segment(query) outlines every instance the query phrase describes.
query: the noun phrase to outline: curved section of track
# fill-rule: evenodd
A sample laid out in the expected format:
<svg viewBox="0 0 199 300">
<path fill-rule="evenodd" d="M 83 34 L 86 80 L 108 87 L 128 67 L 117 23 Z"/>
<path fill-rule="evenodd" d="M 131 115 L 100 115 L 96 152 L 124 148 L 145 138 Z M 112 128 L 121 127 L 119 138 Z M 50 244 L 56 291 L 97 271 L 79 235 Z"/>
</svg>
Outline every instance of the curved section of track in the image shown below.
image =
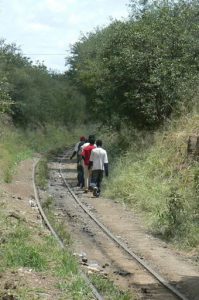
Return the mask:
<svg viewBox="0 0 199 300">
<path fill-rule="evenodd" d="M 38 166 L 39 160 L 34 164 L 33 169 L 33 185 L 35 197 L 39 211 L 47 227 L 50 231 L 53 236 L 55 237 L 59 245 L 62 249 L 65 249 L 65 247 L 62 241 L 57 234 L 49 222 L 48 219 L 45 214 L 40 203 L 38 191 L 35 182 L 35 172 L 37 164 Z M 94 296 L 97 300 L 104 300 L 103 296 L 100 295 L 100 294 L 95 287 L 90 281 L 88 277 L 82 272 L 81 271 L 81 275 L 91 289 Z"/>
<path fill-rule="evenodd" d="M 66 178 L 67 176 L 67 172 L 64 159 L 68 160 L 70 150 L 66 151 L 68 152 L 56 159 L 56 162 L 52 169 L 54 173 L 55 179 L 54 184 L 52 181 L 50 186 L 54 186 L 54 190 L 60 191 L 60 186 L 63 194 L 64 186 L 67 188 L 65 193 L 73 200 L 76 205 L 82 212 L 82 217 L 84 211 L 90 220 L 92 220 L 88 222 L 94 222 L 100 230 L 99 231 L 103 232 L 107 236 L 109 240 L 114 242 L 123 252 L 127 254 L 126 257 L 130 257 L 132 262 L 135 261 L 148 273 L 158 282 L 159 282 L 159 286 L 164 286 L 165 290 L 169 291 L 165 293 L 169 293 L 173 295 L 171 298 L 173 299 L 190 300 L 160 275 L 150 266 L 141 258 L 131 250 L 124 244 L 103 224 L 99 221 L 82 202 L 76 195 L 71 188 Z M 40 203 L 37 189 L 34 182 L 35 197 L 37 201 L 38 207 L 43 218 L 45 222 L 49 229 L 58 241 L 58 242 L 63 249 L 65 247 L 52 227 L 49 223 L 41 206 Z M 99 294 L 97 290 L 90 282 L 88 277 L 84 274 L 83 276 L 85 280 L 90 286 L 96 299 L 102 300 L 104 298 Z M 61 202 L 68 201 L 63 196 L 59 194 L 58 198 L 62 199 Z M 70 166 L 74 166 L 74 164 L 69 166 L 69 173 L 72 171 Z M 168 299 L 164 297 L 157 298 L 159 299 L 164 300 Z M 35 164 L 33 177 L 35 177 L 35 170 L 36 166 Z M 72 201 L 68 207 L 71 208 Z M 62 210 L 61 205 L 58 209 Z M 148 299 L 156 299 L 156 298 L 145 298 Z M 83 220 L 87 217 L 84 215 Z M 64 177 L 63 172 L 66 172 Z M 57 181 L 56 178 L 60 178 Z M 57 188 L 55 187 L 57 184 Z"/>
<path fill-rule="evenodd" d="M 133 252 L 131 251 L 112 234 L 109 229 L 104 226 L 86 207 L 77 197 L 72 190 L 64 177 L 60 167 L 59 171 L 65 185 L 72 196 L 76 202 L 83 210 L 99 227 L 104 233 L 122 249 L 132 258 L 135 260 L 157 280 L 166 288 L 181 300 L 190 300 L 178 290 L 175 287 L 168 283 L 166 279 L 164 279 L 161 275 L 156 272 L 145 262 L 140 258 Z"/>
</svg>

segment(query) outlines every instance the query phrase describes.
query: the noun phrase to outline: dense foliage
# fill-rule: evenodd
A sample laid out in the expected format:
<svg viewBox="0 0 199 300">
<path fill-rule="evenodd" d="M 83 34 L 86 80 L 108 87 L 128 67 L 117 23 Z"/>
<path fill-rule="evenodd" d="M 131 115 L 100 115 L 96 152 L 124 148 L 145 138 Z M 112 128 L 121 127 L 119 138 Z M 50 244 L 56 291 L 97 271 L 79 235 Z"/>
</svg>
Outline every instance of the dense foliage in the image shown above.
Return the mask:
<svg viewBox="0 0 199 300">
<path fill-rule="evenodd" d="M 13 117 L 14 121 L 23 126 L 30 124 L 42 125 L 49 122 L 65 125 L 69 124 L 73 121 L 73 125 L 84 120 L 84 98 L 71 84 L 64 75 L 50 73 L 45 66 L 41 64 L 35 65 L 27 58 L 23 56 L 19 49 L 14 45 L 7 44 L 2 40 L 0 43 L 0 112 L 9 112 Z"/>
<path fill-rule="evenodd" d="M 119 129 L 122 122 L 130 123 L 139 128 L 153 128 L 158 126 L 175 111 L 184 105 L 182 95 L 187 93 L 187 89 L 195 85 L 198 79 L 199 59 L 199 38 L 198 34 L 199 24 L 199 2 L 194 0 L 187 1 L 155 1 L 155 5 L 143 0 L 143 6 L 139 7 L 134 5 L 136 1 L 131 1 L 132 11 L 131 17 L 125 21 L 114 21 L 109 26 L 86 35 L 73 45 L 71 57 L 67 60 L 70 66 L 70 76 L 86 96 L 88 109 L 92 117 L 108 124 L 116 125 Z"/>
</svg>

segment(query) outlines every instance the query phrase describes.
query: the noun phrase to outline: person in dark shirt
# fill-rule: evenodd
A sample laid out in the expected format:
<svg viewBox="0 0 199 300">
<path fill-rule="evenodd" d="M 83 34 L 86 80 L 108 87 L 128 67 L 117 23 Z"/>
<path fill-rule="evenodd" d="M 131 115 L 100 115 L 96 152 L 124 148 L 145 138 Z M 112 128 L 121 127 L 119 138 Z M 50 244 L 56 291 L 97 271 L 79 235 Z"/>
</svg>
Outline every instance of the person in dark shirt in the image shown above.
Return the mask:
<svg viewBox="0 0 199 300">
<path fill-rule="evenodd" d="M 70 158 L 71 159 L 73 159 L 74 156 L 77 155 L 77 182 L 78 180 L 77 186 L 82 187 L 84 186 L 84 176 L 83 167 L 81 161 L 82 160 L 81 153 L 81 148 L 85 142 L 86 140 L 87 139 L 83 136 L 81 136 L 80 139 L 81 140 L 77 143 L 76 143 L 73 153 Z"/>
</svg>

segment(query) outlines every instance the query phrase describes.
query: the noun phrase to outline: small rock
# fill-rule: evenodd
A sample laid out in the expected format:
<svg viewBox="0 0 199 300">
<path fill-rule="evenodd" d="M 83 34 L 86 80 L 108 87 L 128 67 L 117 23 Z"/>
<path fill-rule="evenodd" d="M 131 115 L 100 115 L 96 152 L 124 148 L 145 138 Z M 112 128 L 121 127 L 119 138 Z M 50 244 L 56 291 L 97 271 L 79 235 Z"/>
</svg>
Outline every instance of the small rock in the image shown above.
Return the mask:
<svg viewBox="0 0 199 300">
<path fill-rule="evenodd" d="M 8 290 L 9 289 L 16 289 L 17 285 L 16 282 L 11 281 L 7 281 L 6 283 L 5 281 L 4 288 L 4 289 Z"/>
<path fill-rule="evenodd" d="M 89 260 L 85 257 L 82 257 L 82 262 L 87 263 L 88 261 Z"/>
<path fill-rule="evenodd" d="M 119 235 L 115 236 L 119 239 L 121 239 L 121 236 Z"/>
<path fill-rule="evenodd" d="M 89 266 L 87 266 L 88 270 L 92 272 L 99 272 L 101 271 L 97 268 Z"/>
<path fill-rule="evenodd" d="M 116 274 L 121 276 L 125 276 L 123 277 L 131 275 L 131 273 L 127 271 L 123 270 L 118 270 L 113 272 Z"/>
<path fill-rule="evenodd" d="M 141 291 L 141 292 L 146 294 L 147 292 L 148 294 L 148 289 L 147 288 L 143 288 L 142 286 Z"/>
<path fill-rule="evenodd" d="M 30 199 L 29 202 L 30 206 L 33 207 L 37 207 L 37 205 L 34 201 Z"/>
<path fill-rule="evenodd" d="M 78 257 L 82 259 L 82 258 L 86 258 L 86 254 L 87 253 L 83 252 L 78 253 L 74 252 L 73 255 L 74 256 Z"/>
<path fill-rule="evenodd" d="M 87 269 L 93 272 L 100 272 L 101 269 L 99 265 L 97 264 L 99 263 L 90 263 L 87 267 Z"/>
<path fill-rule="evenodd" d="M 107 277 L 108 275 L 108 273 L 103 271 L 100 273 L 101 275 Z"/>
</svg>

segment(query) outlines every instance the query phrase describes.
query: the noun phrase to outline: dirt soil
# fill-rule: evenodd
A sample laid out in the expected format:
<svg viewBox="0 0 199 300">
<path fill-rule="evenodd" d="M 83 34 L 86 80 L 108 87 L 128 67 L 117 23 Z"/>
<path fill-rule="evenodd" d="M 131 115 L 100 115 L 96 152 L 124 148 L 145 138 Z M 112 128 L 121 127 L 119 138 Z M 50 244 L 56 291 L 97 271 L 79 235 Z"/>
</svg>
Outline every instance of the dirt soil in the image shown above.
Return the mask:
<svg viewBox="0 0 199 300">
<path fill-rule="evenodd" d="M 18 221 L 25 222 L 28 228 L 38 228 L 38 233 L 45 235 L 49 235 L 49 231 L 44 227 L 38 210 L 34 203 L 34 193 L 32 180 L 33 172 L 33 160 L 26 160 L 20 164 L 11 184 L 0 184 L 0 205 L 1 211 L 9 220 L 14 227 Z M 43 272 L 36 272 L 28 268 L 12 268 L 14 269 L 9 269 L 5 272 L 0 274 L 0 300 L 16 300 L 20 299 L 16 295 L 24 292 L 27 296 L 22 299 L 33 300 L 39 299 L 52 300 L 59 299 L 60 290 L 56 289 L 56 279 L 51 277 Z M 1 227 L 0 229 L 0 233 L 3 234 Z M 38 242 L 40 238 L 38 234 Z M 0 243 L 3 242 L 0 238 Z"/>
<path fill-rule="evenodd" d="M 73 189 L 81 200 L 100 221 L 125 244 L 135 253 L 171 284 L 177 288 L 191 300 L 199 300 L 199 266 L 197 260 L 195 260 L 194 251 L 190 253 L 175 250 L 173 246 L 156 238 L 149 233 L 143 224 L 141 217 L 127 207 L 109 199 L 106 199 L 102 197 L 98 198 L 93 197 L 92 193 L 84 194 L 80 189 L 75 187 L 75 174 L 71 169 L 76 167 L 71 165 L 70 161 L 66 161 L 65 168 L 65 175 L 70 182 Z M 140 284 L 145 281 L 140 280 Z M 135 275 L 133 279 L 137 280 Z M 157 299 L 155 297 L 149 299 Z"/>
<path fill-rule="evenodd" d="M 140 217 L 126 207 L 115 201 L 103 198 L 94 198 L 91 193 L 85 194 L 78 188 L 76 188 L 76 166 L 75 161 L 70 161 L 66 159 L 62 167 L 64 173 L 74 191 L 92 213 L 96 215 L 102 223 L 108 227 L 111 231 L 133 251 L 140 257 L 146 261 L 158 272 L 173 284 L 191 300 L 199 300 L 199 266 L 191 260 L 186 253 L 176 251 L 169 245 L 150 235 L 144 226 Z M 69 196 L 65 189 L 57 172 L 59 168 L 57 162 L 52 162 L 50 166 L 55 182 L 49 184 L 49 193 L 58 199 L 60 203 L 56 213 L 58 218 L 62 218 L 64 209 L 67 216 L 68 226 L 74 240 L 74 250 L 79 254 L 86 255 L 88 259 L 95 267 L 98 263 L 102 268 L 104 273 L 110 274 L 114 280 L 120 282 L 121 286 L 129 288 L 129 284 L 134 280 L 134 288 L 138 287 L 138 299 L 153 299 L 165 300 L 176 299 L 175 297 L 169 296 L 158 297 L 158 286 L 152 279 L 148 279 L 148 275 L 143 276 L 139 271 L 139 266 L 130 267 L 131 260 L 127 257 L 121 258 L 126 264 L 120 263 L 121 256 L 113 244 L 103 247 L 100 239 L 96 242 L 97 229 L 92 233 L 92 225 L 83 216 L 79 216 L 78 209 L 71 201 L 65 208 L 65 197 L 69 200 Z M 32 182 L 33 166 L 34 160 L 28 160 L 21 163 L 11 184 L 0 184 L 1 195 L 0 202 L 1 207 L 8 216 L 14 220 L 19 217 L 30 227 L 37 227 L 41 229 L 43 225 L 37 208 L 30 205 L 34 199 L 34 194 Z M 8 272 L 1 274 L 0 283 L 0 290 L 6 295 L 0 299 L 16 299 L 14 298 L 9 298 L 13 291 L 21 287 L 26 287 L 30 290 L 35 291 L 29 299 L 45 299 L 54 300 L 58 299 L 59 291 L 55 287 L 56 283 L 54 279 L 25 268 L 19 268 L 18 270 Z M 153 286 L 153 293 L 145 297 L 150 284 Z M 47 230 L 43 228 L 45 234 L 49 234 Z M 40 288 L 46 292 L 40 293 Z M 116 256 L 118 261 L 112 258 Z M 72 210 L 66 211 L 67 207 Z"/>
</svg>

